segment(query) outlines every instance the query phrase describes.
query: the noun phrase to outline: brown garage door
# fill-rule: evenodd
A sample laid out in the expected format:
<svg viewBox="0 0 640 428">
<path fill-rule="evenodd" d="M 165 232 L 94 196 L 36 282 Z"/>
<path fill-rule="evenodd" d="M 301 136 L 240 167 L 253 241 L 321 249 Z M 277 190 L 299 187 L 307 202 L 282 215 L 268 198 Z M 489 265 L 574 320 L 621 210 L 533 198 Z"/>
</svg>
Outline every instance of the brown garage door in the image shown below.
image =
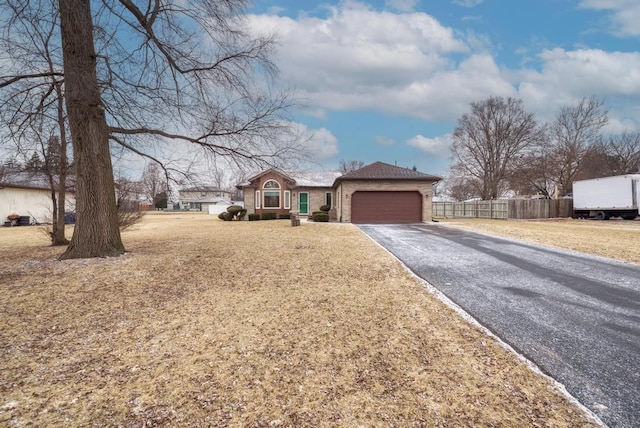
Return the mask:
<svg viewBox="0 0 640 428">
<path fill-rule="evenodd" d="M 351 208 L 352 223 L 414 223 L 422 221 L 422 197 L 420 193 L 415 191 L 357 191 L 352 195 Z"/>
</svg>

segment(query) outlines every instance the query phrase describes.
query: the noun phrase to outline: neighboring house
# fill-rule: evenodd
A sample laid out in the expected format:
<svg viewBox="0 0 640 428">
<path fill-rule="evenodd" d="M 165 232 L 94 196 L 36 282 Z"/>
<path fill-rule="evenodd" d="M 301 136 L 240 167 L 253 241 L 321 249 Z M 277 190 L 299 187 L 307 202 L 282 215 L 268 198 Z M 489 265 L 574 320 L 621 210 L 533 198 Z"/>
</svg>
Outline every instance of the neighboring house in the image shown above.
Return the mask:
<svg viewBox="0 0 640 428">
<path fill-rule="evenodd" d="M 248 213 L 274 212 L 281 214 L 294 211 L 305 217 L 326 204 L 331 206 L 330 219 L 342 222 L 363 223 L 407 223 L 431 221 L 432 211 L 433 184 L 442 178 L 380 162 L 376 162 L 360 169 L 343 175 L 338 172 L 284 172 L 273 169 L 269 169 L 253 176 L 245 183 L 236 186 L 244 191 L 244 200 Z"/>
<path fill-rule="evenodd" d="M 28 174 L 18 174 L 10 177 L 4 177 L 0 182 L 0 225 L 4 224 L 8 216 L 12 214 L 31 217 L 31 221 L 36 221 L 40 223 L 51 223 L 53 206 L 52 207 L 51 191 L 44 179 Z M 66 211 L 75 211 L 75 193 L 67 189 L 66 196 Z"/>
<path fill-rule="evenodd" d="M 179 191 L 179 201 L 180 209 L 187 210 L 191 210 L 208 212 L 210 205 L 231 205 L 231 192 L 212 187 L 204 186 L 202 187 L 197 187 L 181 189 Z"/>
</svg>

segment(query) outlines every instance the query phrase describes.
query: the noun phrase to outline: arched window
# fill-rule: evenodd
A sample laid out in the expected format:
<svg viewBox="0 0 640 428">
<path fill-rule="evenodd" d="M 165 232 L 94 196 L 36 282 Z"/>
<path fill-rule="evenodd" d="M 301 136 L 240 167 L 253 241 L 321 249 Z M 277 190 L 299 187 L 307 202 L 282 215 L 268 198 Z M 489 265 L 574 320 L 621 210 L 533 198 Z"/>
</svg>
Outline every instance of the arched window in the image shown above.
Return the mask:
<svg viewBox="0 0 640 428">
<path fill-rule="evenodd" d="M 269 180 L 264 183 L 263 188 L 263 204 L 263 208 L 272 208 L 277 209 L 281 208 L 281 199 L 280 184 L 275 180 Z M 277 190 L 271 190 L 273 189 L 279 189 Z"/>
<path fill-rule="evenodd" d="M 273 180 L 269 180 L 265 182 L 263 188 L 266 189 L 280 189 L 280 185 L 277 181 Z"/>
</svg>

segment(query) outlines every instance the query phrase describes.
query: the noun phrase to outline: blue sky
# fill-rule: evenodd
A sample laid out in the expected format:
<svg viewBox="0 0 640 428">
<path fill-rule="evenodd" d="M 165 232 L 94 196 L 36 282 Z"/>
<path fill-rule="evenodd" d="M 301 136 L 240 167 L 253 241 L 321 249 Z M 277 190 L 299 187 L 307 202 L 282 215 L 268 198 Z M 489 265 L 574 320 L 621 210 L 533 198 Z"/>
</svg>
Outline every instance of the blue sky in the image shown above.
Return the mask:
<svg viewBox="0 0 640 428">
<path fill-rule="evenodd" d="M 448 170 L 451 138 L 457 119 L 468 110 L 470 103 L 492 96 L 510 96 L 522 99 L 528 111 L 535 112 L 540 120 L 549 121 L 561 105 L 571 104 L 592 95 L 605 99 L 610 121 L 605 133 L 640 130 L 640 2 L 636 0 L 429 0 L 330 1 L 294 0 L 255 0 L 249 16 L 252 33 L 274 33 L 279 39 L 279 50 L 274 58 L 279 67 L 282 84 L 295 88 L 302 105 L 293 112 L 295 125 L 301 132 L 313 135 L 309 143 L 321 168 L 335 169 L 340 159 L 387 162 L 409 167 L 414 166 L 426 173 L 445 175 Z"/>
</svg>

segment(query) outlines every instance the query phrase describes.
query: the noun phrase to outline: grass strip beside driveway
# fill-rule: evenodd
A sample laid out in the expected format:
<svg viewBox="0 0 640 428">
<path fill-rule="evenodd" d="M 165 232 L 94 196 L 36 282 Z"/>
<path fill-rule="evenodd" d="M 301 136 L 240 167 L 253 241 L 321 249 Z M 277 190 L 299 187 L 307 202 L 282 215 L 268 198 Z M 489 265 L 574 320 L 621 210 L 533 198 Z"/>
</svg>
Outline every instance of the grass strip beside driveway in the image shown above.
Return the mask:
<svg viewBox="0 0 640 428">
<path fill-rule="evenodd" d="M 111 259 L 54 261 L 61 250 L 47 247 L 46 237 L 32 227 L 0 229 L 0 251 L 6 255 L 0 263 L 0 352 L 0 425 L 75 426 L 317 426 L 595 426 L 585 413 L 556 390 L 551 381 L 533 372 L 528 366 L 432 296 L 394 259 L 352 225 L 307 223 L 293 229 L 288 221 L 220 222 L 215 216 L 181 213 L 147 215 L 139 225 L 123 234 L 127 255 Z"/>
</svg>

